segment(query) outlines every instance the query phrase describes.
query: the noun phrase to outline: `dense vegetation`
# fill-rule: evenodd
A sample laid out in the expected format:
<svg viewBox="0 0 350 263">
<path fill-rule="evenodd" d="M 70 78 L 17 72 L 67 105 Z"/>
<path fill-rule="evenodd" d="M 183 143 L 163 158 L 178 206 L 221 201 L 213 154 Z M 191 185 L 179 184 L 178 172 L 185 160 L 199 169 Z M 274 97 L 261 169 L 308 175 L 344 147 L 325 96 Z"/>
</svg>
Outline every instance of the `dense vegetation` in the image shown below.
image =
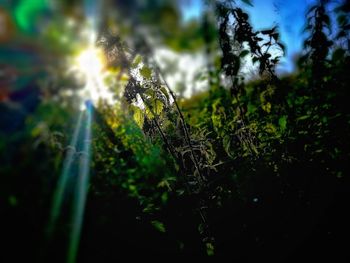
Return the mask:
<svg viewBox="0 0 350 263">
<path fill-rule="evenodd" d="M 196 24 L 178 25 L 170 37 L 168 28 L 177 20 L 170 5 L 139 9 L 132 5 L 119 3 L 119 9 L 130 18 L 119 17 L 120 32 L 102 31 L 98 43 L 108 57 L 108 65 L 117 72 L 113 88 L 118 103 L 108 105 L 102 101 L 97 105 L 87 105 L 93 111 L 91 172 L 78 257 L 78 262 L 108 262 L 124 258 L 164 256 L 167 260 L 170 256 L 227 257 L 232 260 L 249 259 L 298 260 L 302 256 L 313 259 L 346 257 L 348 231 L 347 194 L 349 183 L 350 115 L 347 92 L 350 81 L 350 36 L 349 3 L 341 3 L 330 11 L 328 1 L 318 2 L 309 9 L 306 20 L 304 50 L 296 60 L 297 69 L 293 74 L 279 76 L 275 69 L 286 48 L 280 41 L 278 27 L 259 31 L 252 27 L 247 13 L 233 1 L 207 1 L 202 20 Z M 85 154 L 70 146 L 79 111 L 75 95 L 66 97 L 61 86 L 80 87 L 76 80 L 62 73 L 62 64 L 56 62 L 53 70 L 38 77 L 39 83 L 32 83 L 31 94 L 20 109 L 1 101 L 0 165 L 1 225 L 7 252 L 3 255 L 14 259 L 24 253 L 28 261 L 61 262 L 66 258 L 67 242 L 70 235 L 70 218 L 77 179 L 72 177 L 63 201 L 63 210 L 49 238 L 46 227 L 49 221 L 52 202 L 66 156 L 73 153 L 77 163 Z M 205 50 L 207 65 L 195 81 L 208 83 L 208 88 L 187 98 L 179 96 L 165 80 L 168 73 L 159 66 L 154 58 L 156 44 L 151 44 L 138 24 L 146 25 L 149 33 L 159 30 L 159 41 L 178 51 Z M 249 60 L 257 67 L 257 77 L 247 80 L 241 70 Z M 158 8 L 168 14 L 160 25 L 153 25 Z M 56 52 L 61 55 L 68 51 L 57 48 Z"/>
</svg>

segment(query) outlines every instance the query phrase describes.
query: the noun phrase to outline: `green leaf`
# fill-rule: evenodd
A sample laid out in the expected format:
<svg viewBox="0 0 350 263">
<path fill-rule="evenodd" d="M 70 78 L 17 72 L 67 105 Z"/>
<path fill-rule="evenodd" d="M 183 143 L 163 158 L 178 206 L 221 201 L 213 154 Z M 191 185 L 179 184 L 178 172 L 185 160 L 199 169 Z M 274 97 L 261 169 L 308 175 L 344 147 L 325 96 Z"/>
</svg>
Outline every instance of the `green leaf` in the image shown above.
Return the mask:
<svg viewBox="0 0 350 263">
<path fill-rule="evenodd" d="M 142 76 L 147 79 L 150 79 L 151 77 L 152 72 L 150 68 L 146 66 L 143 66 L 141 70 L 140 71 L 141 76 Z"/>
<path fill-rule="evenodd" d="M 8 197 L 8 201 L 11 206 L 16 206 L 18 203 L 17 198 L 13 195 L 12 195 Z"/>
<path fill-rule="evenodd" d="M 230 136 L 226 135 L 223 139 L 223 145 L 225 150 L 229 157 L 230 156 L 232 158 L 234 157 L 232 153 L 231 152 L 231 140 Z"/>
<path fill-rule="evenodd" d="M 249 114 L 251 114 L 255 112 L 257 108 L 256 107 L 253 103 L 249 102 L 248 103 L 247 107 L 248 113 Z"/>
<path fill-rule="evenodd" d="M 207 255 L 209 256 L 213 256 L 214 254 L 214 248 L 213 244 L 208 242 L 207 244 L 206 242 Z"/>
<path fill-rule="evenodd" d="M 283 115 L 285 116 L 280 117 L 278 122 L 281 130 L 284 131 L 286 129 L 287 123 L 287 116 Z"/>
<path fill-rule="evenodd" d="M 299 117 L 296 119 L 297 121 L 302 120 L 308 119 L 310 116 L 309 115 L 306 115 Z"/>
<path fill-rule="evenodd" d="M 152 223 L 151 224 L 159 231 L 163 233 L 167 231 L 166 230 L 164 224 L 162 222 L 155 220 L 150 222 Z"/>
<path fill-rule="evenodd" d="M 271 111 L 272 106 L 270 102 L 268 102 L 262 105 L 262 109 L 268 113 L 272 112 Z"/>
<path fill-rule="evenodd" d="M 156 99 L 153 104 L 153 110 L 155 114 L 160 115 L 162 111 L 164 106 L 162 102 L 160 100 Z"/>
<path fill-rule="evenodd" d="M 165 204 L 167 203 L 168 199 L 168 193 L 166 192 L 164 192 L 161 196 L 162 203 Z"/>
<path fill-rule="evenodd" d="M 137 55 L 133 61 L 131 65 L 132 68 L 136 68 L 141 62 L 142 61 L 142 57 L 139 55 Z"/>
<path fill-rule="evenodd" d="M 271 123 L 267 123 L 265 127 L 266 132 L 271 134 L 276 133 L 276 129 L 274 125 Z"/>
<path fill-rule="evenodd" d="M 157 187 L 162 188 L 172 189 L 170 187 L 170 186 L 169 182 L 167 182 L 169 181 L 165 179 L 163 180 L 158 183 Z"/>
<path fill-rule="evenodd" d="M 133 114 L 134 119 L 137 124 L 141 129 L 143 128 L 144 120 L 144 115 L 143 111 L 139 108 L 138 107 L 134 107 L 134 116 Z"/>
<path fill-rule="evenodd" d="M 151 119 L 155 117 L 154 114 L 157 116 L 161 114 L 163 109 L 164 105 L 161 100 L 155 99 L 149 104 L 151 105 L 147 106 L 146 107 L 146 116 Z"/>
</svg>

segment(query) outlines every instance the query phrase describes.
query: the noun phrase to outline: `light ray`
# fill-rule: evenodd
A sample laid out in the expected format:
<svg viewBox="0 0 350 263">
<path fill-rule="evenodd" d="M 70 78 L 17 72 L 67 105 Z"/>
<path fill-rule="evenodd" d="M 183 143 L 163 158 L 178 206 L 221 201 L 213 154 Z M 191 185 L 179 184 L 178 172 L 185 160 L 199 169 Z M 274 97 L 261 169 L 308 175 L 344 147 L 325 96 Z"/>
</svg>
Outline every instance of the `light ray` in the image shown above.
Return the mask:
<svg viewBox="0 0 350 263">
<path fill-rule="evenodd" d="M 88 100 L 85 113 L 86 117 L 86 123 L 84 133 L 83 150 L 80 155 L 79 172 L 76 188 L 73 208 L 72 225 L 72 230 L 70 238 L 68 254 L 68 263 L 74 263 L 76 259 L 80 238 L 85 207 L 88 189 L 90 168 L 91 152 L 91 141 L 92 119 L 93 109 L 90 102 Z"/>
<path fill-rule="evenodd" d="M 74 188 L 72 204 L 71 225 L 71 231 L 69 235 L 67 257 L 67 262 L 72 263 L 76 262 L 83 222 L 85 207 L 87 199 L 90 173 L 91 157 L 92 121 L 94 108 L 92 102 L 96 103 L 101 98 L 109 103 L 113 97 L 106 84 L 106 79 L 110 73 L 105 67 L 106 63 L 103 50 L 96 46 L 97 31 L 100 17 L 96 14 L 102 4 L 98 1 L 85 0 L 86 17 L 88 23 L 85 29 L 82 33 L 82 42 L 84 47 L 78 55 L 70 60 L 68 64 L 73 65 L 68 69 L 77 75 L 77 80 L 84 81 L 84 87 L 80 96 L 85 105 L 80 114 L 78 122 L 71 142 L 71 146 L 64 161 L 62 174 L 58 182 L 53 201 L 51 216 L 49 223 L 49 233 L 52 234 L 55 225 L 62 209 L 63 199 L 67 191 L 68 185 L 68 181 L 74 183 Z M 77 168 L 75 162 L 77 155 L 80 157 Z M 72 182 L 69 178 L 75 179 Z"/>
<path fill-rule="evenodd" d="M 61 209 L 64 195 L 65 191 L 67 187 L 67 183 L 70 176 L 74 176 L 71 173 L 73 163 L 77 149 L 78 143 L 78 139 L 81 128 L 83 113 L 84 112 L 80 112 L 78 119 L 77 124 L 74 131 L 73 137 L 70 144 L 67 148 L 67 153 L 66 157 L 64 161 L 62 173 L 58 180 L 56 190 L 54 194 L 52 208 L 49 221 L 48 228 L 48 233 L 50 237 L 52 234 Z"/>
</svg>

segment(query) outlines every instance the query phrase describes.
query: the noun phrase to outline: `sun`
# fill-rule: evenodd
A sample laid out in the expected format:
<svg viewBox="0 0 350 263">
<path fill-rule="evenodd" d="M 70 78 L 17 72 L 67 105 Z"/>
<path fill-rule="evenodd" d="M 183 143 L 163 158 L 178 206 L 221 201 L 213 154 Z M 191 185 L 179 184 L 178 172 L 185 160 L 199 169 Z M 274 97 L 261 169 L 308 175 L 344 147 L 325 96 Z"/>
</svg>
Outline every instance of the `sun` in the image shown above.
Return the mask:
<svg viewBox="0 0 350 263">
<path fill-rule="evenodd" d="M 93 78 L 99 78 L 99 75 L 103 73 L 102 72 L 105 66 L 105 61 L 103 51 L 102 49 L 95 47 L 90 47 L 86 49 L 81 51 L 78 55 L 76 59 L 76 64 L 77 68 L 84 76 L 87 80 Z"/>
<path fill-rule="evenodd" d="M 76 73 L 77 78 L 84 82 L 84 87 L 80 93 L 80 97 L 84 100 L 90 100 L 95 103 L 96 103 L 101 99 L 105 101 L 110 104 L 113 103 L 113 94 L 110 90 L 107 84 L 107 78 L 110 77 L 111 73 L 108 68 L 105 54 L 103 49 L 98 47 L 94 45 L 90 45 L 79 52 L 73 59 L 71 70 L 72 72 Z"/>
</svg>

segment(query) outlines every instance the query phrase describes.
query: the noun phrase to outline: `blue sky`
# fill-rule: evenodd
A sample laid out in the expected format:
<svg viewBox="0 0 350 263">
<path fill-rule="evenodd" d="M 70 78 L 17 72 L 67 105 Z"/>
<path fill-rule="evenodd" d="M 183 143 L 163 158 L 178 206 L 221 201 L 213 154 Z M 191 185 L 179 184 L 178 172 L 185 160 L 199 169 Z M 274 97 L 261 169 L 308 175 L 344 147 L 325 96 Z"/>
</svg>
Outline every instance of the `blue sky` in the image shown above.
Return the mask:
<svg viewBox="0 0 350 263">
<path fill-rule="evenodd" d="M 250 16 L 251 21 L 255 29 L 261 29 L 271 27 L 277 24 L 279 27 L 282 42 L 287 46 L 287 53 L 285 58 L 279 67 L 279 71 L 286 71 L 291 72 L 293 69 L 293 62 L 292 62 L 294 55 L 301 51 L 303 39 L 302 32 L 305 22 L 306 9 L 316 0 L 251 0 L 254 6 L 252 7 L 242 3 L 242 1 L 237 0 L 236 2 L 241 5 L 243 9 L 247 11 Z M 186 20 L 200 15 L 202 8 L 202 0 L 186 0 L 188 4 L 184 7 L 184 11 L 183 13 Z"/>
</svg>

